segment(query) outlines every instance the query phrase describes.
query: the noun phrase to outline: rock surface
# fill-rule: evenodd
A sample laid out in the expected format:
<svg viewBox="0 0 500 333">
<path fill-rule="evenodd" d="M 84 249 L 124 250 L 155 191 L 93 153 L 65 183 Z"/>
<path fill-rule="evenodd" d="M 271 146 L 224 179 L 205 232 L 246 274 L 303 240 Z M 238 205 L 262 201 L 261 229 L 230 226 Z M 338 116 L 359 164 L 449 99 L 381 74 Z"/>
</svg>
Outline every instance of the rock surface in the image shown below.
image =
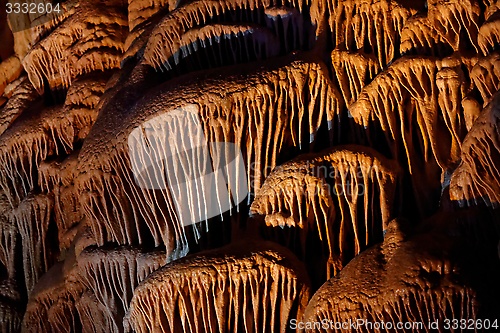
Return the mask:
<svg viewBox="0 0 500 333">
<path fill-rule="evenodd" d="M 291 322 L 363 320 L 406 321 L 491 318 L 498 317 L 500 222 L 500 136 L 499 132 L 500 74 L 500 4 L 494 0 L 188 0 L 78 0 L 56 1 L 26 0 L 26 5 L 36 7 L 35 13 L 7 12 L 13 1 L 0 1 L 0 332 L 295 332 Z M 47 12 L 49 4 L 61 11 Z"/>
</svg>

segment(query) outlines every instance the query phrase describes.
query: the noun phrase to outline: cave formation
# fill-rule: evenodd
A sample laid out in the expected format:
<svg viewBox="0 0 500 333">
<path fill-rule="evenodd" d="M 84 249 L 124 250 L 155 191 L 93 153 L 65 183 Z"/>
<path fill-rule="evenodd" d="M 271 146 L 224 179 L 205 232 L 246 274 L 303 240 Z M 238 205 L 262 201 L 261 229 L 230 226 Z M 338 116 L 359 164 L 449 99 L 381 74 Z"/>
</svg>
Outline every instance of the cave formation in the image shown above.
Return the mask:
<svg viewBox="0 0 500 333">
<path fill-rule="evenodd" d="M 15 1 L 0 1 L 0 332 L 144 333 L 149 332 L 431 332 L 429 326 L 406 329 L 324 326 L 313 323 L 377 322 L 426 323 L 450 320 L 491 323 L 491 332 L 500 331 L 500 63 L 500 4 L 493 0 L 204 0 L 64 0 L 25 0 L 36 7 L 36 13 L 8 12 Z M 484 331 L 475 324 L 469 329 L 458 328 L 455 332 Z"/>
</svg>

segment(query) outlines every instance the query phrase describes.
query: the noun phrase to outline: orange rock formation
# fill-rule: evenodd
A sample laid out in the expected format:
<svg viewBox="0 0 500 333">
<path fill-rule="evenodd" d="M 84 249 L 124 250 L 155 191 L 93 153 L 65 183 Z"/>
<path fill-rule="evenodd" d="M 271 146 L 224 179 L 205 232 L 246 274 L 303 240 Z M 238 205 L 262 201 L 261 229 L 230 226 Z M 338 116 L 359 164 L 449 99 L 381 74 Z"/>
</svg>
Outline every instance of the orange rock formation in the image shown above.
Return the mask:
<svg viewBox="0 0 500 333">
<path fill-rule="evenodd" d="M 488 319 L 500 326 L 500 230 L 500 4 L 492 0 L 207 0 L 65 0 L 0 1 L 0 332 L 294 332 L 293 323 L 358 320 L 401 322 Z M 303 327 L 305 331 L 340 331 L 333 327 Z"/>
</svg>

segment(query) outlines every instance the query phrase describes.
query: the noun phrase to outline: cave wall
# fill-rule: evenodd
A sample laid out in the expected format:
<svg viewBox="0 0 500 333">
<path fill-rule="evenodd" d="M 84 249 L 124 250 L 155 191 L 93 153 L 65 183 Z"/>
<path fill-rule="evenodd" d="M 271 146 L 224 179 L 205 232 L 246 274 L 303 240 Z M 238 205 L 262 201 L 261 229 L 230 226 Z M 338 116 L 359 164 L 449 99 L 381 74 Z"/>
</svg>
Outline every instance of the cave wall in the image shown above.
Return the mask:
<svg viewBox="0 0 500 333">
<path fill-rule="evenodd" d="M 53 2 L 60 12 L 6 13 L 10 2 L 0 1 L 0 332 L 248 332 L 343 331 L 332 327 L 292 327 L 291 323 L 354 320 L 427 322 L 448 319 L 499 319 L 500 283 L 500 7 L 496 1 L 245 0 L 175 1 L 153 0 L 70 0 Z"/>
</svg>

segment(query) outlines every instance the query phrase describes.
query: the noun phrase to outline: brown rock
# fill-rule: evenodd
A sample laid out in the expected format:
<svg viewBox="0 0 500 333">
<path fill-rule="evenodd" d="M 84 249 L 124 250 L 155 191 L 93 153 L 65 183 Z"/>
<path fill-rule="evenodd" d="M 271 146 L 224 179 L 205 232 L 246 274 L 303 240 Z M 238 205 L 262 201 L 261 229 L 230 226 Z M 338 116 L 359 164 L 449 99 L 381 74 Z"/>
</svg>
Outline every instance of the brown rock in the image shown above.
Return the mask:
<svg viewBox="0 0 500 333">
<path fill-rule="evenodd" d="M 203 332 L 286 332 L 289 319 L 300 318 L 309 297 L 308 279 L 301 264 L 288 252 L 271 243 L 261 243 L 254 241 L 231 245 L 218 250 L 184 258 L 165 266 L 151 275 L 136 289 L 126 321 L 130 329 L 137 333 L 148 332 L 168 332 L 189 331 L 194 333 Z"/>
</svg>

